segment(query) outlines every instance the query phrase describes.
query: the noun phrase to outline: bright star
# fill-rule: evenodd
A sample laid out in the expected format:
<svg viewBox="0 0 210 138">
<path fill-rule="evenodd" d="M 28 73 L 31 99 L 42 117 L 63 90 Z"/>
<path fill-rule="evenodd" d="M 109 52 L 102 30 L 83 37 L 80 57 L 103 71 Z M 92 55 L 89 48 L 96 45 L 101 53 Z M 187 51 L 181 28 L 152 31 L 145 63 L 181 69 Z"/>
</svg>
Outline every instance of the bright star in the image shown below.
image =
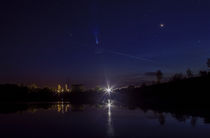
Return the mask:
<svg viewBox="0 0 210 138">
<path fill-rule="evenodd" d="M 166 26 L 164 24 L 160 24 L 161 29 L 162 28 Z"/>
</svg>

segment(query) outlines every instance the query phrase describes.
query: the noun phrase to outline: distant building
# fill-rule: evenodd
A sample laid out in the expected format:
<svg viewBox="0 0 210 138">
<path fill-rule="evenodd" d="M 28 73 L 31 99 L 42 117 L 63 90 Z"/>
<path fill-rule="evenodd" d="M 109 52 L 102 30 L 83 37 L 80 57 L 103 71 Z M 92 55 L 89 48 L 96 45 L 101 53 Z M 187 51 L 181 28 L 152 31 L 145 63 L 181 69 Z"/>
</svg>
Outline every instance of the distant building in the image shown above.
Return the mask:
<svg viewBox="0 0 210 138">
<path fill-rule="evenodd" d="M 59 93 L 63 92 L 63 89 L 60 84 L 58 84 L 57 89 L 57 93 Z"/>
<path fill-rule="evenodd" d="M 57 93 L 68 92 L 70 92 L 70 90 L 67 84 L 63 85 L 65 86 L 63 88 L 59 83 L 56 90 Z"/>
<path fill-rule="evenodd" d="M 84 88 L 82 84 L 75 84 L 71 85 L 71 91 L 74 92 L 81 92 L 85 89 Z"/>
<path fill-rule="evenodd" d="M 69 89 L 67 84 L 65 84 L 65 92 L 70 92 L 70 89 Z"/>
</svg>

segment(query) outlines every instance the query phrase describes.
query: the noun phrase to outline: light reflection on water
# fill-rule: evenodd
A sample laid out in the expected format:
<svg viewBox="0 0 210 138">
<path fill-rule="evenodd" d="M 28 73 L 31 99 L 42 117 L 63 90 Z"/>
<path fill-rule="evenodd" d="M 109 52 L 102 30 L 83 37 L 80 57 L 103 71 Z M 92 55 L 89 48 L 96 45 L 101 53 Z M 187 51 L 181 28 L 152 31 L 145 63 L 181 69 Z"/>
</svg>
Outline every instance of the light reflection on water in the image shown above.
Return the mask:
<svg viewBox="0 0 210 138">
<path fill-rule="evenodd" d="M 112 122 L 112 118 L 111 113 L 112 103 L 110 99 L 109 98 L 107 104 L 108 114 L 107 112 L 108 120 L 107 118 L 108 125 L 107 132 L 108 136 L 112 137 L 113 135 L 114 137 L 114 130 Z"/>
<path fill-rule="evenodd" d="M 63 113 L 68 112 L 70 111 L 71 107 L 70 108 L 70 103 L 65 103 L 65 105 L 63 101 L 59 102 L 61 101 L 57 102 L 56 107 L 57 105 L 57 112 Z"/>
<path fill-rule="evenodd" d="M 112 137 L 114 136 L 114 130 L 112 122 L 111 109 L 113 107 L 111 99 L 108 99 L 107 102 L 107 104 L 105 105 L 107 109 L 107 136 Z M 71 106 L 70 101 L 69 103 L 67 102 L 64 103 L 64 101 L 59 101 L 51 108 L 55 110 L 56 109 L 57 109 L 56 111 L 63 114 L 71 111 L 72 108 L 75 108 Z M 80 107 L 81 110 L 82 105 L 81 105 L 76 108 Z"/>
<path fill-rule="evenodd" d="M 22 111 L 14 112 L 9 113 L 11 114 L 0 114 L 0 131 L 1 129 L 0 137 L 5 136 L 2 134 L 8 135 L 7 131 L 14 131 L 14 135 L 22 135 L 26 132 L 21 131 L 26 129 L 28 133 L 33 133 L 35 130 L 41 133 L 45 133 L 46 137 L 52 136 L 56 137 L 62 134 L 62 136 L 85 137 L 123 137 L 121 136 L 130 137 L 128 136 L 138 137 L 195 137 L 199 136 L 204 137 L 210 136 L 210 131 L 209 133 L 210 126 L 209 124 L 205 124 L 203 118 L 195 117 L 184 115 L 179 115 L 161 112 L 156 112 L 152 110 L 142 110 L 139 108 L 132 108 L 122 107 L 115 105 L 111 99 L 107 99 L 104 105 L 75 105 L 68 102 L 61 101 L 53 103 L 45 104 L 37 104 L 32 103 L 26 107 L 21 107 Z M 52 132 L 51 129 L 56 129 L 59 133 Z M 38 137 L 41 135 L 38 134 L 34 136 Z M 16 131 L 20 129 L 21 132 Z M 42 132 L 44 128 L 45 132 Z M 26 136 L 30 136 L 29 134 Z"/>
</svg>

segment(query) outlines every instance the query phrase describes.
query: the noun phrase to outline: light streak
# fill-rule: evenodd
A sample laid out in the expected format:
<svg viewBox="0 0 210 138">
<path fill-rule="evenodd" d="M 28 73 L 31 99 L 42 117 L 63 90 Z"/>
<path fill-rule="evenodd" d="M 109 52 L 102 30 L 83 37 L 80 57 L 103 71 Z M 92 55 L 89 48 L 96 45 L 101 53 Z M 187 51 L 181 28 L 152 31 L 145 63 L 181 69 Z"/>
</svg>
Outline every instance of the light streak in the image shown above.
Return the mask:
<svg viewBox="0 0 210 138">
<path fill-rule="evenodd" d="M 124 56 L 129 58 L 138 59 L 136 60 L 141 60 L 149 62 L 154 62 L 154 61 L 149 59 L 136 56 L 135 56 L 128 54 L 114 51 L 107 51 L 110 53 L 119 55 Z"/>
</svg>

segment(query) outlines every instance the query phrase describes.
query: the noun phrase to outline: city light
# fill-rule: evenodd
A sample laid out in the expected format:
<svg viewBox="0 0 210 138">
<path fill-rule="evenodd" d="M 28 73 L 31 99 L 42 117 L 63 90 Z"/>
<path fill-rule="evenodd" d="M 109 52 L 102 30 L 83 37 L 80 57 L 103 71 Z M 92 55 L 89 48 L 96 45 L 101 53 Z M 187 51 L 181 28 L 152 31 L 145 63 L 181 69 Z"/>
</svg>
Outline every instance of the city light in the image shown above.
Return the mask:
<svg viewBox="0 0 210 138">
<path fill-rule="evenodd" d="M 112 91 L 112 89 L 110 88 L 106 88 L 105 90 L 109 95 Z"/>
<path fill-rule="evenodd" d="M 107 88 L 104 89 L 105 93 L 109 95 L 113 92 L 113 87 L 110 87 L 108 84 Z"/>
</svg>

